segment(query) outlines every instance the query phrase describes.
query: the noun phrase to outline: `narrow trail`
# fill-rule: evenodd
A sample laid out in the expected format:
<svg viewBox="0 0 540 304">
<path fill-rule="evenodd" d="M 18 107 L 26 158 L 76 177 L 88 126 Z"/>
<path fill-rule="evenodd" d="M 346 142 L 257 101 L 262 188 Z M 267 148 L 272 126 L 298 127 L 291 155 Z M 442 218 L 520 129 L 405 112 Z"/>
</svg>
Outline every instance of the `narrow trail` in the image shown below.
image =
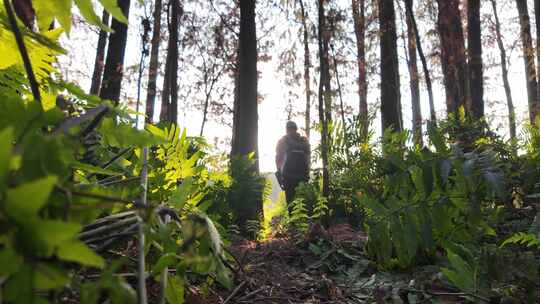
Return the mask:
<svg viewBox="0 0 540 304">
<path fill-rule="evenodd" d="M 213 291 L 210 297 L 203 297 L 200 290 L 190 289 L 186 299 L 187 303 L 209 303 L 213 304 L 248 303 L 318 303 L 431 303 L 436 297 L 439 303 L 463 303 L 465 294 L 444 288 L 444 284 L 437 275 L 439 268 L 434 266 L 425 266 L 408 272 L 383 272 L 376 269 L 374 264 L 367 259 L 364 254 L 365 234 L 352 230 L 348 225 L 338 225 L 326 230 L 319 226 L 312 227 L 305 235 L 282 235 L 263 242 L 247 241 L 238 242 L 230 247 L 239 269 L 235 279 L 235 287 L 231 290 Z"/>
</svg>

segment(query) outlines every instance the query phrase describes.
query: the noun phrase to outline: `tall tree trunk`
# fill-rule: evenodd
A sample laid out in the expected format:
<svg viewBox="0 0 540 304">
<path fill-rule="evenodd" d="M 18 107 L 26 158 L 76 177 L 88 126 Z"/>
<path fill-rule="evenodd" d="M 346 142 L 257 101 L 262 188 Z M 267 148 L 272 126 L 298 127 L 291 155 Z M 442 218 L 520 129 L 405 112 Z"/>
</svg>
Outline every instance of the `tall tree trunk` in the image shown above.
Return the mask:
<svg viewBox="0 0 540 304">
<path fill-rule="evenodd" d="M 522 48 L 527 88 L 529 110 L 529 114 L 531 123 L 534 123 L 535 118 L 538 113 L 537 108 L 538 101 L 537 88 L 537 81 L 535 67 L 534 51 L 532 41 L 530 22 L 526 0 L 516 0 L 520 22 L 520 32 L 522 43 Z"/>
<path fill-rule="evenodd" d="M 240 29 L 238 55 L 238 71 L 236 85 L 236 94 L 234 106 L 232 145 L 231 156 L 246 156 L 254 151 L 256 162 L 252 169 L 258 173 L 258 121 L 257 88 L 258 79 L 257 72 L 257 48 L 255 14 L 255 0 L 240 0 Z"/>
<path fill-rule="evenodd" d="M 323 168 L 323 196 L 328 198 L 330 190 L 330 181 L 328 168 L 329 146 L 330 141 L 329 126 L 332 120 L 331 113 L 331 91 L 330 82 L 329 59 L 329 43 L 330 33 L 327 25 L 324 6 L 325 0 L 318 0 L 318 38 L 319 58 L 320 68 L 319 91 L 319 119 L 322 127 L 321 142 L 321 156 Z"/>
<path fill-rule="evenodd" d="M 390 128 L 398 132 L 402 131 L 402 118 L 400 96 L 399 66 L 397 50 L 397 38 L 395 20 L 395 13 L 393 0 L 379 0 L 379 18 L 381 34 L 380 43 L 381 73 L 381 115 L 383 132 Z"/>
<path fill-rule="evenodd" d="M 342 94 L 342 90 L 339 73 L 335 52 L 333 45 L 331 45 L 332 53 L 332 60 L 334 64 L 333 69 L 334 67 L 334 74 L 336 79 L 337 89 L 338 94 L 340 103 L 340 112 L 341 120 L 343 128 L 347 127 L 346 126 L 345 112 L 343 98 Z"/>
<path fill-rule="evenodd" d="M 20 0 L 16 1 L 12 1 L 14 8 L 16 14 L 19 18 L 25 25 L 28 29 L 32 29 L 33 25 L 34 25 L 35 13 L 31 0 Z"/>
<path fill-rule="evenodd" d="M 407 40 L 408 66 L 410 82 L 411 99 L 412 111 L 412 115 L 413 137 L 416 144 L 421 146 L 423 145 L 422 130 L 422 118 L 420 100 L 419 79 L 419 75 L 417 63 L 417 51 L 414 27 L 410 17 L 411 14 L 406 13 L 407 35 Z"/>
<path fill-rule="evenodd" d="M 165 61 L 165 66 L 163 86 L 161 99 L 161 103 L 160 116 L 159 121 L 168 121 L 170 109 L 170 69 L 171 53 L 168 49 Z M 168 47 L 169 49 L 169 42 Z M 167 22 L 170 23 L 170 21 Z"/>
<path fill-rule="evenodd" d="M 365 49 L 366 20 L 365 15 L 365 0 L 352 0 L 352 10 L 353 14 L 354 28 L 356 39 L 357 55 L 358 77 L 359 110 L 359 117 L 361 121 L 361 125 L 363 129 L 362 132 L 363 137 L 367 137 L 369 125 L 368 116 L 367 91 L 368 88 Z"/>
<path fill-rule="evenodd" d="M 416 21 L 414 15 L 413 4 L 413 0 L 405 0 L 405 3 L 407 19 L 410 20 L 414 33 L 416 45 L 421 61 L 423 69 L 424 77 L 428 93 L 430 112 L 430 118 L 431 122 L 436 123 L 436 116 L 434 104 L 434 100 L 430 73 L 428 67 L 426 58 L 424 54 L 419 33 Z"/>
<path fill-rule="evenodd" d="M 160 116 L 161 120 L 173 123 L 178 123 L 178 76 L 177 78 L 178 70 L 178 63 L 179 57 L 178 44 L 179 40 L 178 36 L 179 20 L 183 13 L 179 0 L 172 0 L 170 3 L 171 12 L 170 22 L 168 22 L 169 37 L 168 44 L 168 50 L 166 58 L 166 62 L 162 101 L 162 108 Z"/>
<path fill-rule="evenodd" d="M 151 47 L 149 67 L 149 71 L 147 92 L 146 105 L 146 117 L 145 119 L 146 123 L 151 123 L 153 119 L 154 113 L 154 107 L 156 95 L 158 67 L 159 63 L 158 57 L 159 53 L 159 48 L 161 37 L 161 22 L 162 4 L 162 0 L 155 0 L 155 4 L 153 16 L 153 30 L 151 43 Z"/>
<path fill-rule="evenodd" d="M 470 111 L 473 117 L 477 119 L 484 116 L 483 84 L 483 71 L 482 48 L 481 31 L 480 8 L 481 7 L 480 0 L 468 0 L 468 28 L 467 26 L 468 33 L 467 37 L 468 41 L 468 52 L 469 82 L 471 97 Z"/>
<path fill-rule="evenodd" d="M 176 123 L 178 122 L 178 71 L 179 49 L 178 51 L 179 35 L 178 31 L 179 29 L 179 20 L 183 13 L 180 4 L 180 0 L 172 0 L 172 12 L 170 28 L 170 38 L 169 51 L 171 52 L 170 79 L 170 94 L 171 98 L 170 103 L 170 112 L 169 121 Z"/>
<path fill-rule="evenodd" d="M 536 61 L 537 59 L 536 65 L 536 69 L 537 81 L 540 81 L 540 0 L 534 0 L 534 10 L 536 25 Z M 538 115 L 540 114 L 540 84 L 539 86 L 537 82 L 537 96 L 538 98 L 535 109 L 535 114 Z"/>
<path fill-rule="evenodd" d="M 495 27 L 497 43 L 500 53 L 503 84 L 505 91 L 507 102 L 509 123 L 510 137 L 513 141 L 517 138 L 516 129 L 515 113 L 511 91 L 508 76 L 507 57 L 502 38 L 500 22 L 499 20 L 496 3 L 496 0 L 491 0 L 491 2 L 495 19 Z"/>
<path fill-rule="evenodd" d="M 303 0 L 299 0 L 301 11 L 301 19 L 303 31 L 304 58 L 304 73 L 305 91 L 306 97 L 305 120 L 305 132 L 308 139 L 310 138 L 311 118 L 311 100 L 310 77 L 310 68 L 311 62 L 310 58 L 309 41 L 309 32 L 307 24 L 307 15 L 304 4 Z"/>
<path fill-rule="evenodd" d="M 103 73 L 106 46 L 107 42 L 108 34 L 105 30 L 101 29 L 99 33 L 98 42 L 96 51 L 95 64 L 91 84 L 90 90 L 90 94 L 97 95 L 99 94 L 100 90 Z M 107 11 L 103 9 L 102 20 L 102 24 L 109 26 L 109 15 Z"/>
<path fill-rule="evenodd" d="M 233 127 L 231 157 L 233 161 L 238 157 L 245 157 L 254 152 L 255 163 L 250 168 L 251 173 L 255 176 L 259 174 L 258 151 L 258 106 L 257 102 L 258 94 L 257 87 L 258 83 L 257 66 L 257 49 L 255 0 L 240 0 L 240 29 L 238 47 L 236 84 L 234 106 Z M 258 221 L 262 212 L 262 197 L 248 197 L 238 204 L 233 205 L 234 213 L 236 218 L 235 222 L 246 236 L 249 232 L 247 225 L 249 221 Z M 234 180 L 241 178 L 246 174 L 241 172 L 237 172 L 235 166 L 231 166 L 231 174 Z"/>
<path fill-rule="evenodd" d="M 437 26 L 441 42 L 441 59 L 446 96 L 447 114 L 456 113 L 460 107 L 467 107 L 469 96 L 469 86 L 467 72 L 467 65 L 464 38 L 459 7 L 459 0 L 437 0 L 438 6 L 438 19 Z"/>
<path fill-rule="evenodd" d="M 119 103 L 121 88 L 121 84 L 123 73 L 124 60 L 127 38 L 127 24 L 122 23 L 114 18 L 112 18 L 111 28 L 114 32 L 109 36 L 109 40 L 106 61 L 104 69 L 103 80 L 100 95 L 101 99 L 107 99 L 112 100 L 115 104 Z M 129 16 L 130 0 L 118 0 L 118 5 L 125 17 L 128 18 Z"/>
</svg>

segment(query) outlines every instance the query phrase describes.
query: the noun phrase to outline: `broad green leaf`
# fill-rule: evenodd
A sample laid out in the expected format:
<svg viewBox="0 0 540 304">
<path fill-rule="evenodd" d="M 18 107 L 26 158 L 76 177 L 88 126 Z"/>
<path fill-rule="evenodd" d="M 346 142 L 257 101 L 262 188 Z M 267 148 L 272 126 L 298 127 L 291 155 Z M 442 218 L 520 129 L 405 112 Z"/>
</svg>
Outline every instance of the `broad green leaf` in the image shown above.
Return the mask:
<svg viewBox="0 0 540 304">
<path fill-rule="evenodd" d="M 32 303 L 33 291 L 32 289 L 33 285 L 32 276 L 33 270 L 31 265 L 27 264 L 22 266 L 7 282 L 2 291 L 3 293 L 3 300 L 9 303 Z"/>
<path fill-rule="evenodd" d="M 49 195 L 57 181 L 56 176 L 49 176 L 44 178 L 24 184 L 20 186 L 7 191 L 6 212 L 12 217 L 18 221 L 23 222 L 29 218 L 36 217 L 37 213 L 47 202 Z"/>
<path fill-rule="evenodd" d="M 405 243 L 407 247 L 408 256 L 410 259 L 415 258 L 418 246 L 417 230 L 416 221 L 416 217 L 413 212 L 409 211 L 404 213 L 402 219 L 402 223 Z"/>
<path fill-rule="evenodd" d="M 447 255 L 452 269 L 444 268 L 441 269 L 444 275 L 456 286 L 462 290 L 467 291 L 475 291 L 476 288 L 475 283 L 475 273 L 471 267 L 461 257 L 450 250 L 447 250 Z"/>
<path fill-rule="evenodd" d="M 154 135 L 164 139 L 165 140 L 167 140 L 167 132 L 151 124 L 147 124 L 145 127 L 148 131 Z"/>
<path fill-rule="evenodd" d="M 169 304 L 184 304 L 184 287 L 185 283 L 183 279 L 178 276 L 168 276 L 166 289 L 165 290 L 165 295 L 166 299 Z"/>
<path fill-rule="evenodd" d="M 48 111 L 55 108 L 56 106 L 56 94 L 40 89 L 41 94 L 41 103 L 44 111 Z"/>
<path fill-rule="evenodd" d="M 98 26 L 102 29 L 106 31 L 111 32 L 112 30 L 111 28 L 105 25 L 102 21 L 96 14 L 91 0 L 74 0 L 81 14 L 84 18 L 85 20 L 91 24 Z"/>
<path fill-rule="evenodd" d="M 13 128 L 6 128 L 0 132 L 0 191 L 4 188 L 6 184 L 6 179 L 9 171 L 10 165 L 11 153 L 13 142 Z"/>
<path fill-rule="evenodd" d="M 65 286 L 69 284 L 70 280 L 69 276 L 61 269 L 44 263 L 39 263 L 33 267 L 33 275 L 34 285 L 36 289 L 41 291 L 46 290 L 56 289 Z"/>
<path fill-rule="evenodd" d="M 15 38 L 11 31 L 6 30 L 0 27 L 0 41 L 3 41 L 0 44 L 0 54 L 3 54 L 0 57 L 0 69 L 4 69 L 13 65 L 17 63 L 21 60 L 20 58 L 20 54 L 17 52 L 18 48 L 16 44 Z"/>
<path fill-rule="evenodd" d="M 155 264 L 151 271 L 152 275 L 158 275 L 167 267 L 172 266 L 176 264 L 180 261 L 180 257 L 177 255 L 173 253 L 168 253 L 161 255 L 157 262 Z"/>
<path fill-rule="evenodd" d="M 61 246 L 64 242 L 71 241 L 76 239 L 78 233 L 81 229 L 80 224 L 60 221 L 50 220 L 42 220 L 35 223 L 38 227 L 35 231 L 37 237 L 41 238 L 43 240 L 50 246 Z"/>
<path fill-rule="evenodd" d="M 114 18 L 123 23 L 127 24 L 128 22 L 127 18 L 126 17 L 118 6 L 117 1 L 118 0 L 99 0 L 99 1 L 102 5 Z"/>
<path fill-rule="evenodd" d="M 8 276 L 18 271 L 23 264 L 23 258 L 18 255 L 15 251 L 9 248 L 5 248 L 0 251 L 0 265 L 3 265 L 0 268 L 0 276 Z"/>
<path fill-rule="evenodd" d="M 170 204 L 177 210 L 182 210 L 187 200 L 188 196 L 192 193 L 193 180 L 192 176 L 184 179 L 180 185 L 175 189 L 170 198 L 169 203 Z"/>
<path fill-rule="evenodd" d="M 122 148 L 135 146 L 140 147 L 146 147 L 158 144 L 163 143 L 163 139 L 155 136 L 145 130 L 138 130 L 131 125 L 123 123 L 117 124 L 112 118 L 105 118 L 100 126 L 100 130 L 103 135 L 104 142 L 113 147 L 118 147 Z"/>
<path fill-rule="evenodd" d="M 228 289 L 232 289 L 233 282 L 229 269 L 224 266 L 223 263 L 219 262 L 216 271 L 216 278 L 218 282 Z"/>
<path fill-rule="evenodd" d="M 42 32 L 48 30 L 53 20 L 57 19 L 60 24 L 65 30 L 69 34 L 71 27 L 71 12 L 72 0 L 34 0 L 32 3 L 34 10 L 35 10 L 39 28 Z"/>
<path fill-rule="evenodd" d="M 411 257 L 409 256 L 408 247 L 406 241 L 406 231 L 404 231 L 402 224 L 398 215 L 394 215 L 390 217 L 390 223 L 392 239 L 397 255 L 399 262 L 402 267 L 406 267 L 409 265 Z"/>
<path fill-rule="evenodd" d="M 77 262 L 83 265 L 96 267 L 98 268 L 102 268 L 106 265 L 104 259 L 97 254 L 86 245 L 78 240 L 62 243 L 57 250 L 57 255 L 60 259 L 73 262 Z"/>
</svg>

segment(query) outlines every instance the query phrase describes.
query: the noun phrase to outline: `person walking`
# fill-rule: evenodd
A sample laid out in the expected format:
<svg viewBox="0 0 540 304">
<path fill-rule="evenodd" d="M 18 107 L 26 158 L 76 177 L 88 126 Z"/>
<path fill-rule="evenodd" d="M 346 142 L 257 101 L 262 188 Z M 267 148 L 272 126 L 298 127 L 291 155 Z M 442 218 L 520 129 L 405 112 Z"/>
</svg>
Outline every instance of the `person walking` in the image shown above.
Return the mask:
<svg viewBox="0 0 540 304">
<path fill-rule="evenodd" d="M 302 182 L 307 182 L 309 178 L 310 159 L 311 149 L 307 138 L 299 134 L 296 123 L 289 120 L 286 124 L 286 134 L 278 141 L 276 149 L 276 165 L 277 169 L 276 176 L 281 187 L 285 192 L 289 213 L 290 214 L 292 210 L 292 203 L 295 198 L 295 188 Z"/>
</svg>

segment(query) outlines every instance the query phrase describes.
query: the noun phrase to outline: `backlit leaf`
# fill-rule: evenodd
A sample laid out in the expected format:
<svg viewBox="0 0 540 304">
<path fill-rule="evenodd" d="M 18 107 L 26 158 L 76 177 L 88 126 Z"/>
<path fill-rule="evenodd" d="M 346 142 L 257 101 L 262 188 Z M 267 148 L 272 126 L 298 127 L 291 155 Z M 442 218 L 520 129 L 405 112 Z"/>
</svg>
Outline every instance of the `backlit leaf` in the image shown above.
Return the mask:
<svg viewBox="0 0 540 304">
<path fill-rule="evenodd" d="M 62 243 L 58 248 L 57 252 L 57 256 L 63 260 L 80 263 L 82 265 L 91 266 L 95 267 L 100 268 L 104 267 L 105 263 L 104 259 L 97 254 L 86 245 L 78 240 L 73 240 L 73 241 Z"/>
<path fill-rule="evenodd" d="M 177 276 L 169 276 L 167 280 L 167 286 L 165 290 L 165 296 L 169 304 L 183 304 L 184 302 L 184 284 L 185 284 L 183 279 Z"/>
<path fill-rule="evenodd" d="M 24 222 L 27 218 L 31 218 L 35 217 L 37 213 L 47 202 L 49 195 L 57 181 L 56 176 L 50 176 L 24 184 L 18 187 L 7 190 L 6 210 L 8 214 L 16 220 Z"/>
</svg>

